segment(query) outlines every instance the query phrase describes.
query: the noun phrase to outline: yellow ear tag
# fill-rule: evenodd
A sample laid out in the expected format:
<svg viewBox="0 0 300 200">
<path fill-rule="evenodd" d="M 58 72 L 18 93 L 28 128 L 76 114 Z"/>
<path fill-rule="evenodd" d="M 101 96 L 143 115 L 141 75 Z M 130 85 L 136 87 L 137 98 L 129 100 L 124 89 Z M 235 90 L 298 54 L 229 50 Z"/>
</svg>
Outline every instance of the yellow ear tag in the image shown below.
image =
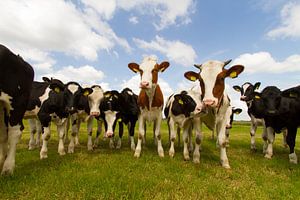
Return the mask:
<svg viewBox="0 0 300 200">
<path fill-rule="evenodd" d="M 139 69 L 133 68 L 134 72 L 139 72 Z"/>
<path fill-rule="evenodd" d="M 89 95 L 89 91 L 85 91 L 83 94 L 84 96 L 88 96 Z"/>
<path fill-rule="evenodd" d="M 54 91 L 57 93 L 59 93 L 60 92 L 60 88 L 56 87 L 55 87 Z"/>
<path fill-rule="evenodd" d="M 180 98 L 178 101 L 179 104 L 183 105 L 183 102 Z"/>
<path fill-rule="evenodd" d="M 195 76 L 191 76 L 190 79 L 192 81 L 196 81 L 197 78 Z"/>
<path fill-rule="evenodd" d="M 122 122 L 122 121 L 121 117 L 119 120 L 118 118 L 118 122 Z"/>
<path fill-rule="evenodd" d="M 237 72 L 233 71 L 235 72 L 231 72 L 230 74 L 230 77 L 233 78 L 237 77 Z"/>
<path fill-rule="evenodd" d="M 256 94 L 255 99 L 260 99 L 261 97 L 257 95 Z"/>
<path fill-rule="evenodd" d="M 105 95 L 106 98 L 110 97 L 110 93 L 109 93 Z"/>
<path fill-rule="evenodd" d="M 289 96 L 293 98 L 296 98 L 297 96 L 297 94 L 295 93 L 290 93 L 290 95 Z"/>
</svg>

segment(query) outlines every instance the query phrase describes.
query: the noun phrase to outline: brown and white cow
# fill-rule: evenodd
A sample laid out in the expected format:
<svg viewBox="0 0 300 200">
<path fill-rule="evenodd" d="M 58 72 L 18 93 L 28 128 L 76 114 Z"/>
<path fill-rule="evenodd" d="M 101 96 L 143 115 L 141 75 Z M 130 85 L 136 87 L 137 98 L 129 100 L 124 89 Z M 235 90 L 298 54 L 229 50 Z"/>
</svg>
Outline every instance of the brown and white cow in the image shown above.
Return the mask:
<svg viewBox="0 0 300 200">
<path fill-rule="evenodd" d="M 225 78 L 228 77 L 235 78 L 244 70 L 244 66 L 240 65 L 235 65 L 228 69 L 223 68 L 232 61 L 230 60 L 225 62 L 217 61 L 208 61 L 203 64 L 194 66 L 201 70 L 199 73 L 194 72 L 190 71 L 184 74 L 186 78 L 192 81 L 199 80 L 201 88 L 202 93 L 202 97 L 204 105 L 208 108 L 208 114 L 200 118 L 202 123 L 203 121 L 211 130 L 216 129 L 218 139 L 220 148 L 220 159 L 221 163 L 224 168 L 230 168 L 229 162 L 227 157 L 226 148 L 226 134 L 225 136 L 227 122 L 231 113 L 231 108 L 229 99 L 225 91 Z"/>
<path fill-rule="evenodd" d="M 157 142 L 158 153 L 160 157 L 164 157 L 164 152 L 161 141 L 160 127 L 162 119 L 162 112 L 164 101 L 162 92 L 158 83 L 158 72 L 162 72 L 169 67 L 169 62 L 163 62 L 160 64 L 158 64 L 156 59 L 151 57 L 145 57 L 140 65 L 135 63 L 129 63 L 128 66 L 132 71 L 140 73 L 141 79 L 140 86 L 141 90 L 138 97 L 138 105 L 140 109 L 140 115 L 138 120 L 139 124 L 139 131 L 138 142 L 136 147 L 134 157 L 140 157 L 142 140 L 143 140 L 145 133 L 144 125 L 146 121 L 154 121 L 155 127 L 155 134 Z"/>
</svg>

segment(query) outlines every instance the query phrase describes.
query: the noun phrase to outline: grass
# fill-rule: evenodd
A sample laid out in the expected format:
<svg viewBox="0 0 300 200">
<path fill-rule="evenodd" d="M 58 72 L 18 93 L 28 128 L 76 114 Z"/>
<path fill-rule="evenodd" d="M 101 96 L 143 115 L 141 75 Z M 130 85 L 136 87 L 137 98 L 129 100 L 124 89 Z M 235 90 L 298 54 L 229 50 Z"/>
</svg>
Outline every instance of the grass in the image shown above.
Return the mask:
<svg viewBox="0 0 300 200">
<path fill-rule="evenodd" d="M 81 145 L 75 149 L 75 153 L 59 156 L 57 152 L 57 136 L 53 126 L 52 134 L 49 145 L 48 159 L 39 160 L 39 150 L 28 151 L 27 146 L 29 138 L 29 133 L 27 124 L 18 148 L 16 158 L 16 166 L 14 175 L 9 177 L 0 177 L 0 199 L 126 199 L 299 199 L 300 193 L 300 170 L 299 165 L 290 164 L 288 160 L 288 149 L 282 148 L 282 135 L 277 135 L 274 147 L 274 156 L 272 160 L 268 160 L 263 157 L 262 150 L 261 127 L 256 137 L 258 152 L 250 152 L 249 123 L 235 123 L 230 136 L 230 146 L 227 151 L 231 169 L 227 170 L 222 168 L 219 163 L 219 151 L 215 146 L 215 141 L 210 138 L 211 132 L 204 128 L 204 138 L 201 155 L 200 164 L 195 164 L 190 161 L 183 161 L 182 150 L 183 144 L 175 149 L 176 153 L 173 159 L 168 156 L 167 127 L 165 121 L 161 127 L 165 154 L 165 158 L 159 158 L 152 138 L 151 127 L 148 128 L 147 145 L 142 150 L 142 156 L 138 159 L 134 158 L 127 139 L 127 132 L 124 133 L 122 150 L 109 150 L 107 141 L 101 140 L 99 147 L 92 152 L 88 152 L 86 146 L 87 139 L 86 125 L 82 126 L 80 138 Z M 295 151 L 299 153 L 299 147 Z"/>
</svg>

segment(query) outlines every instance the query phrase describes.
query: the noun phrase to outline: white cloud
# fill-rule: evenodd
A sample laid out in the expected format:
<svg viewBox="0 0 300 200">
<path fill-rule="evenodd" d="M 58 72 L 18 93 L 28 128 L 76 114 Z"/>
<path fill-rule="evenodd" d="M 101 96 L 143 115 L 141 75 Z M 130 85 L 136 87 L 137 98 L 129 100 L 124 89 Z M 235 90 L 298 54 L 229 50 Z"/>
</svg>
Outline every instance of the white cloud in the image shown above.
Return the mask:
<svg viewBox="0 0 300 200">
<path fill-rule="evenodd" d="M 258 52 L 252 54 L 248 53 L 240 55 L 238 58 L 233 61 L 233 64 L 241 64 L 245 66 L 245 72 L 251 73 L 264 72 L 272 73 L 293 72 L 299 72 L 300 70 L 300 55 L 298 54 L 292 55 L 286 58 L 284 61 L 280 62 L 281 61 L 276 61 L 269 52 Z"/>
<path fill-rule="evenodd" d="M 189 45 L 177 40 L 173 41 L 166 40 L 160 36 L 156 36 L 155 39 L 150 42 L 147 42 L 143 40 L 136 38 L 132 39 L 138 47 L 145 50 L 152 50 L 157 51 L 163 54 L 165 54 L 168 59 L 184 66 L 190 66 L 194 64 L 197 56 L 195 51 L 191 45 Z"/>
<path fill-rule="evenodd" d="M 137 17 L 135 16 L 133 16 L 129 18 L 129 22 L 133 24 L 138 24 L 139 22 Z"/>
<path fill-rule="evenodd" d="M 116 1 L 114 0 L 82 0 L 83 3 L 88 6 L 95 9 L 101 16 L 108 20 L 112 18 L 114 13 L 116 9 Z"/>
<path fill-rule="evenodd" d="M 288 38 L 286 37 L 295 38 L 300 38 L 300 22 L 299 24 L 300 18 L 300 3 L 294 3 L 290 2 L 283 7 L 281 11 L 281 25 L 278 27 L 268 32 L 267 35 L 268 37 L 273 39 L 278 38 Z"/>
<path fill-rule="evenodd" d="M 64 68 L 58 70 L 54 70 L 50 73 L 44 74 L 41 76 L 53 77 L 58 79 L 64 82 L 65 83 L 71 81 L 75 81 L 80 83 L 81 84 L 88 85 L 99 84 L 100 80 L 102 80 L 104 76 L 103 72 L 96 69 L 92 66 L 87 65 L 79 67 L 70 66 L 62 67 Z M 110 88 L 108 84 L 104 84 L 106 88 Z"/>
</svg>

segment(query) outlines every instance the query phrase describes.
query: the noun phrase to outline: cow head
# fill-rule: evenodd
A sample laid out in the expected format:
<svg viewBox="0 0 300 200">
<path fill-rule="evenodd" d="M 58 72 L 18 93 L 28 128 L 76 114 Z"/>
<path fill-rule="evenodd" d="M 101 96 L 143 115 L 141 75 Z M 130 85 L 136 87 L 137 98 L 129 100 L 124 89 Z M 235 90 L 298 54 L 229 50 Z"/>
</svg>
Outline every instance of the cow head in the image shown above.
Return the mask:
<svg viewBox="0 0 300 200">
<path fill-rule="evenodd" d="M 104 97 L 100 105 L 101 115 L 102 117 L 105 121 L 106 127 L 106 131 L 105 136 L 107 137 L 111 137 L 114 135 L 113 128 L 116 121 L 120 116 L 121 107 L 120 104 L 120 94 L 118 91 L 112 90 L 113 91 L 108 91 L 104 93 Z"/>
<path fill-rule="evenodd" d="M 245 102 L 253 100 L 254 96 L 255 97 L 254 93 L 255 95 L 256 90 L 258 90 L 260 86 L 260 84 L 262 83 L 258 82 L 253 85 L 251 83 L 247 82 L 245 83 L 241 86 L 241 87 L 237 85 L 233 86 L 233 89 L 241 93 L 241 95 L 240 100 L 243 101 L 247 101 Z"/>
<path fill-rule="evenodd" d="M 158 77 L 158 72 L 162 72 L 169 67 L 169 62 L 163 62 L 160 64 L 157 63 L 156 59 L 149 57 L 145 57 L 147 58 L 144 58 L 142 63 L 139 65 L 136 63 L 129 63 L 128 66 L 132 71 L 136 73 L 140 73 L 141 77 L 140 88 L 143 89 L 151 89 L 156 83 L 157 85 Z"/>
<path fill-rule="evenodd" d="M 90 110 L 90 115 L 93 116 L 98 117 L 100 114 L 100 104 L 102 100 L 104 97 L 104 92 L 100 85 L 93 85 L 91 88 L 90 92 L 86 95 L 88 95 L 88 102 Z"/>
<path fill-rule="evenodd" d="M 194 66 L 201 70 L 199 73 L 194 72 L 190 71 L 185 73 L 184 76 L 189 80 L 194 81 L 199 80 L 201 88 L 203 103 L 207 106 L 213 107 L 217 107 L 222 99 L 225 86 L 224 82 L 226 77 L 235 78 L 244 70 L 244 66 L 240 65 L 236 65 L 226 70 L 225 67 L 231 60 L 223 62 L 217 61 L 209 61 L 203 64 Z"/>
<path fill-rule="evenodd" d="M 51 78 L 51 80 L 47 83 L 49 83 L 49 87 L 51 91 L 49 93 L 49 97 L 47 100 L 47 101 L 51 107 L 51 108 L 60 110 L 60 111 L 65 112 L 65 108 L 64 95 L 65 86 L 60 80 Z M 61 110 L 62 108 L 64 110 Z"/>
<path fill-rule="evenodd" d="M 76 105 L 77 105 L 79 100 L 80 100 L 80 96 L 82 95 L 83 91 L 82 87 L 77 83 L 75 82 L 69 82 L 65 85 L 64 96 L 64 102 L 66 102 L 66 110 L 69 114 L 73 114 L 78 111 L 76 110 L 78 109 Z"/>
<path fill-rule="evenodd" d="M 265 114 L 268 116 L 272 116 L 280 114 L 282 108 L 283 110 L 284 106 L 281 106 L 282 97 L 280 89 L 274 86 L 269 86 L 265 88 L 264 88 L 262 92 L 261 93 L 255 92 L 255 99 L 262 101 L 263 104 L 265 109 L 264 110 Z"/>
<path fill-rule="evenodd" d="M 226 129 L 231 129 L 232 127 L 232 125 L 234 118 L 235 113 L 237 115 L 241 113 L 242 111 L 242 109 L 238 108 L 236 108 L 232 107 L 230 115 L 230 119 L 229 123 L 226 124 Z"/>
</svg>

